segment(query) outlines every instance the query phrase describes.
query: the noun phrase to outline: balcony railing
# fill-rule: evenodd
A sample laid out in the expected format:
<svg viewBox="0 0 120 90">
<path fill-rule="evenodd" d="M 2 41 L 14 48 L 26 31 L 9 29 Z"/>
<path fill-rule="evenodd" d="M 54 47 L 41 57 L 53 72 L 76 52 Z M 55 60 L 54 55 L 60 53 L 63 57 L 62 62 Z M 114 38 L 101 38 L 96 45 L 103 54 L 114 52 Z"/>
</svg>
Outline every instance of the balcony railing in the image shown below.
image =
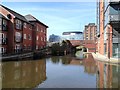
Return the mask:
<svg viewBox="0 0 120 90">
<path fill-rule="evenodd" d="M 2 38 L 2 45 L 6 45 L 7 43 L 7 38 Z"/>
<path fill-rule="evenodd" d="M 112 22 L 119 22 L 120 20 L 120 15 L 119 14 L 115 15 L 117 14 L 110 14 L 109 17 L 109 21 Z"/>
<path fill-rule="evenodd" d="M 110 3 L 119 3 L 120 1 L 120 0 L 109 0 Z"/>
</svg>

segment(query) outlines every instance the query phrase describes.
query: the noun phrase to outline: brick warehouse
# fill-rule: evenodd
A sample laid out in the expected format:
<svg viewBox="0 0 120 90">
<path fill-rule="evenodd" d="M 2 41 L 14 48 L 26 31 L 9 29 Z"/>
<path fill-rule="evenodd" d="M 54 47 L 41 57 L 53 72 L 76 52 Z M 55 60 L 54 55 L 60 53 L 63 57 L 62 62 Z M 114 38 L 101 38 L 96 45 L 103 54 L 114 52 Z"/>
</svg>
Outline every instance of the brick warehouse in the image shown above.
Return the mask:
<svg viewBox="0 0 120 90">
<path fill-rule="evenodd" d="M 0 49 L 0 53 L 5 54 L 7 53 L 8 54 L 14 53 L 27 52 L 34 50 L 38 50 L 43 48 L 46 47 L 46 34 L 48 26 L 44 24 L 35 18 L 36 17 L 31 16 L 36 20 L 30 20 L 26 17 L 29 15 L 23 16 L 16 12 L 2 5 L 0 5 L 0 11 L 1 9 L 0 14 L 0 43 L 1 45 Z"/>
</svg>

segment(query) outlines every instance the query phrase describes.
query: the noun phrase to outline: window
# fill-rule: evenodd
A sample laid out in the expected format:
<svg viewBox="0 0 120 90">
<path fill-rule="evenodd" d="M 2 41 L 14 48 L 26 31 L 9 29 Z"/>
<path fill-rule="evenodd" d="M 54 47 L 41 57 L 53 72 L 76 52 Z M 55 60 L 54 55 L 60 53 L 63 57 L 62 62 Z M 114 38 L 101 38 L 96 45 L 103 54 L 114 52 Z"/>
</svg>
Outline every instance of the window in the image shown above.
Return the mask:
<svg viewBox="0 0 120 90">
<path fill-rule="evenodd" d="M 32 39 L 30 33 L 28 36 L 29 41 L 30 40 Z"/>
<path fill-rule="evenodd" d="M 37 31 L 39 31 L 38 25 L 37 27 Z"/>
<path fill-rule="evenodd" d="M 4 47 L 0 47 L 0 54 L 2 54 L 6 52 L 6 49 Z"/>
<path fill-rule="evenodd" d="M 45 37 L 44 40 L 45 41 L 46 41 Z"/>
<path fill-rule="evenodd" d="M 22 47 L 20 44 L 16 44 L 15 47 L 15 52 L 17 53 L 21 51 Z"/>
<path fill-rule="evenodd" d="M 32 30 L 32 25 L 29 25 L 29 29 Z"/>
<path fill-rule="evenodd" d="M 7 43 L 6 34 L 2 33 L 0 33 L 0 44 L 6 44 Z"/>
<path fill-rule="evenodd" d="M 16 29 L 22 29 L 22 22 L 20 20 L 16 19 L 15 24 L 16 22 L 15 26 L 16 24 Z"/>
<path fill-rule="evenodd" d="M 24 34 L 24 39 L 26 39 L 26 34 Z"/>
<path fill-rule="evenodd" d="M 38 49 L 38 45 L 36 45 L 36 51 Z"/>
<path fill-rule="evenodd" d="M 24 50 L 26 50 L 26 43 L 23 47 Z"/>
<path fill-rule="evenodd" d="M 3 19 L 3 20 L 2 24 L 3 22 L 2 28 L 3 30 L 7 30 L 7 20 Z"/>
<path fill-rule="evenodd" d="M 15 40 L 16 42 L 20 42 L 22 39 L 22 34 L 20 32 L 16 32 L 15 35 Z"/>
<path fill-rule="evenodd" d="M 40 38 L 37 36 L 36 39 L 37 40 Z"/>
<path fill-rule="evenodd" d="M 43 41 L 43 38 L 41 36 L 41 41 Z"/>
<path fill-rule="evenodd" d="M 27 23 L 24 23 L 24 28 L 27 28 Z"/>
</svg>

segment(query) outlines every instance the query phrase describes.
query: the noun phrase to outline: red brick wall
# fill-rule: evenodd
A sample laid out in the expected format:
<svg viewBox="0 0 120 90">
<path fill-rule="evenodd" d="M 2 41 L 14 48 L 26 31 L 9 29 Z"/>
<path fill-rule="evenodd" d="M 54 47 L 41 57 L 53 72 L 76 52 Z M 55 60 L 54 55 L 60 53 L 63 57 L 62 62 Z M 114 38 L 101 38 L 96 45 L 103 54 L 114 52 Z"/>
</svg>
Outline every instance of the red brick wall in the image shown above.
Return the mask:
<svg viewBox="0 0 120 90">
<path fill-rule="evenodd" d="M 99 49 L 99 53 L 103 55 L 104 55 L 104 4 L 103 0 L 99 0 L 101 1 L 100 4 L 100 18 L 99 16 L 100 20 L 100 38 Z"/>
<path fill-rule="evenodd" d="M 27 23 L 26 24 L 26 28 L 23 23 L 23 47 L 28 48 L 30 46 L 32 50 L 32 34 L 33 26 L 31 24 Z M 31 40 L 29 37 L 30 34 Z M 25 37 L 26 34 L 26 39 Z"/>
<path fill-rule="evenodd" d="M 13 47 L 14 43 L 14 33 L 13 28 L 14 30 L 14 26 L 13 22 L 9 21 L 8 28 L 8 38 L 7 36 L 8 40 L 8 53 L 14 53 L 14 45 Z"/>
<path fill-rule="evenodd" d="M 38 42 L 36 39 L 36 43 L 40 49 L 41 48 L 42 48 L 46 46 L 46 27 L 38 23 L 36 24 L 38 27 L 38 31 L 36 31 L 36 37 L 37 35 L 39 37 Z"/>
<path fill-rule="evenodd" d="M 86 47 L 88 50 L 88 52 L 95 52 L 96 51 L 96 47 L 95 42 L 94 40 L 70 40 L 71 44 L 74 46 L 80 45 Z"/>
<path fill-rule="evenodd" d="M 106 40 L 107 43 L 106 48 L 107 46 L 106 50 L 107 49 L 106 51 L 108 58 L 110 53 L 110 57 L 112 57 L 112 27 L 113 26 L 109 25 L 107 27 L 107 42 Z"/>
</svg>

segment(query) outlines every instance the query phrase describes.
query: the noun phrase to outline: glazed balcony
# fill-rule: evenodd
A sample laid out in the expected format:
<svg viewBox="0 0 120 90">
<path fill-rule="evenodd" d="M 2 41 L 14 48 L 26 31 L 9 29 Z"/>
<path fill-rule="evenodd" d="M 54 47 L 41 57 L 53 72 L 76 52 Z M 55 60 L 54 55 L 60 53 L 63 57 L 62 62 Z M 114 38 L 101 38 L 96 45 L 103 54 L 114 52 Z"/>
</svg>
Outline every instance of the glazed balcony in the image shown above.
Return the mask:
<svg viewBox="0 0 120 90">
<path fill-rule="evenodd" d="M 120 0 L 109 0 L 109 3 L 114 4 L 120 3 Z"/>
<path fill-rule="evenodd" d="M 110 22 L 119 22 L 120 20 L 120 4 L 115 4 L 117 5 L 110 5 L 107 11 L 108 13 L 108 18 Z"/>
</svg>

